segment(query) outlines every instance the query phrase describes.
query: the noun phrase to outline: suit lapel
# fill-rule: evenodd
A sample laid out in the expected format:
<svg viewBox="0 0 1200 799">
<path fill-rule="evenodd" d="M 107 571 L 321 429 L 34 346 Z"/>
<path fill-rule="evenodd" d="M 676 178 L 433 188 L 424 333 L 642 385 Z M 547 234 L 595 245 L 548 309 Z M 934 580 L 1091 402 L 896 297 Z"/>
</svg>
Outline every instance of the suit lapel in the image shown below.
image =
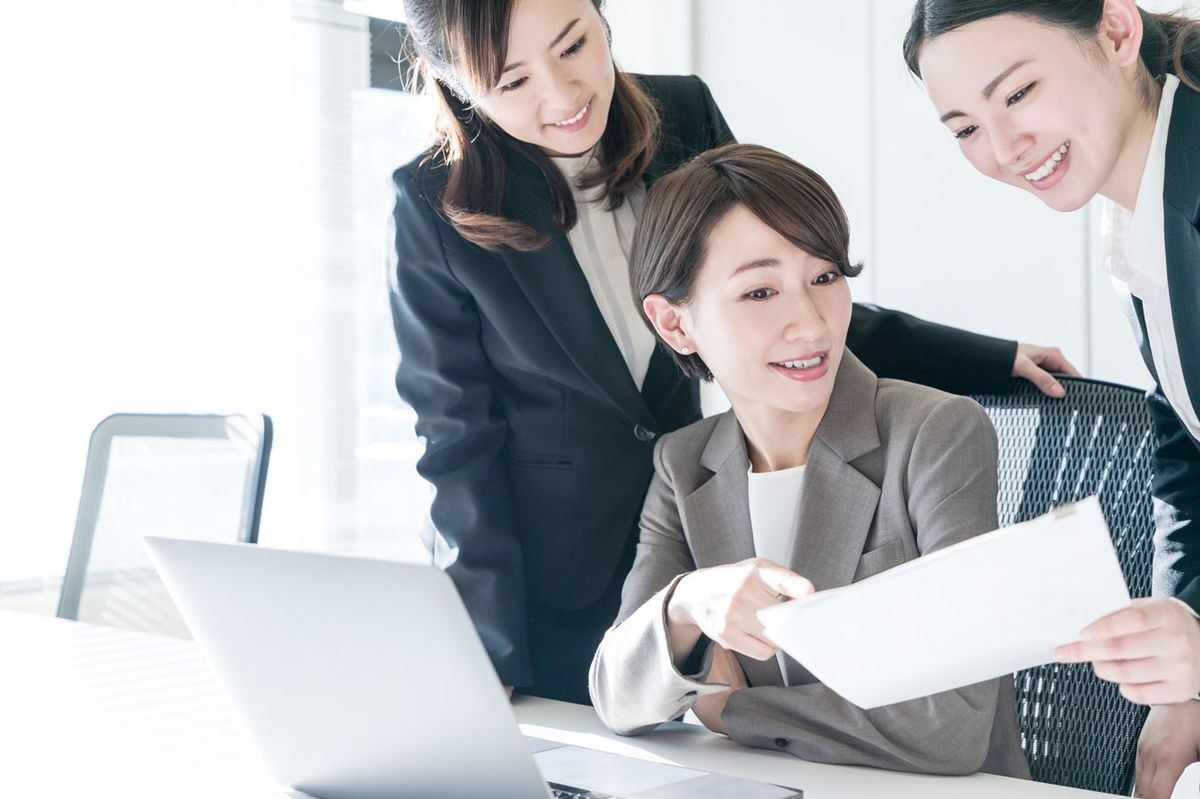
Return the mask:
<svg viewBox="0 0 1200 799">
<path fill-rule="evenodd" d="M 1176 89 L 1168 138 L 1164 180 L 1164 234 L 1169 293 L 1175 336 L 1185 383 L 1191 403 L 1200 411 L 1200 350 L 1190 344 L 1200 341 L 1200 230 L 1197 225 L 1200 220 L 1200 95 L 1182 83 Z"/>
<path fill-rule="evenodd" d="M 700 459 L 700 465 L 712 472 L 713 476 L 684 499 L 682 505 L 683 520 L 697 567 L 702 568 L 738 562 L 755 556 L 748 505 L 748 461 L 742 431 L 732 411 L 727 411 L 716 423 Z"/>
<path fill-rule="evenodd" d="M 851 464 L 854 460 L 881 446 L 875 416 L 876 377 L 847 349 L 840 366 L 829 406 L 818 428 L 809 456 L 793 544 L 791 568 L 806 576 L 819 591 L 851 583 L 874 517 L 881 490 Z"/>
<path fill-rule="evenodd" d="M 600 312 L 566 235 L 554 227 L 549 187 L 534 164 L 511 148 L 507 148 L 507 184 L 503 208 L 505 216 L 523 220 L 534 228 L 552 234 L 547 247 L 531 252 L 504 251 L 501 257 L 528 300 L 560 346 L 591 386 L 595 394 L 618 408 L 632 421 L 653 428 L 655 423 L 630 374 L 627 365 Z"/>
<path fill-rule="evenodd" d="M 748 503 L 748 460 L 743 432 L 732 411 L 728 411 L 718 421 L 700 458 L 700 465 L 714 473 L 712 477 L 683 500 L 683 519 L 697 568 L 704 568 L 734 563 L 755 557 L 755 552 Z M 739 654 L 738 659 L 751 685 L 782 685 L 783 681 L 776 657 L 761 662 Z"/>
</svg>

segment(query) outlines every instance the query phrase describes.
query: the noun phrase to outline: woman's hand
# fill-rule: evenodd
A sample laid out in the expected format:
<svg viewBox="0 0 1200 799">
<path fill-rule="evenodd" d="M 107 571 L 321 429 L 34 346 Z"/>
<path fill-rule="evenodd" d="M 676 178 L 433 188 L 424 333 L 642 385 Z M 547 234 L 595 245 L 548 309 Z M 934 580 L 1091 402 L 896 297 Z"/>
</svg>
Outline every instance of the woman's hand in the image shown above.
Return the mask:
<svg viewBox="0 0 1200 799">
<path fill-rule="evenodd" d="M 1057 398 L 1065 397 L 1065 391 L 1062 386 L 1054 377 L 1052 373 L 1058 373 L 1076 377 L 1080 376 L 1078 371 L 1063 354 L 1060 349 L 1053 347 L 1044 347 L 1019 342 L 1011 376 L 1023 378 L 1031 382 L 1046 395 Z"/>
<path fill-rule="evenodd" d="M 1191 700 L 1200 692 L 1200 620 L 1181 600 L 1159 597 L 1135 599 L 1129 607 L 1107 616 L 1089 625 L 1080 634 L 1081 640 L 1058 648 L 1054 655 L 1060 662 L 1069 663 L 1091 661 L 1097 677 L 1120 684 L 1120 693 L 1131 702 L 1152 705 L 1176 703 Z"/>
<path fill-rule="evenodd" d="M 749 559 L 738 563 L 697 570 L 681 578 L 676 584 L 667 607 L 668 634 L 678 658 L 691 651 L 702 633 L 721 647 L 760 660 L 765 660 L 777 653 L 777 647 L 767 639 L 757 616 L 758 611 L 791 598 L 803 597 L 815 591 L 810 581 L 785 567 L 763 559 Z"/>
<path fill-rule="evenodd" d="M 717 694 L 701 696 L 694 704 L 692 709 L 697 718 L 710 730 L 719 734 L 727 734 L 721 716 L 728 699 L 733 692 L 749 687 L 745 674 L 735 655 L 728 650 L 714 643 L 711 664 L 707 680 L 709 684 L 723 684 L 729 686 L 729 690 Z"/>
</svg>

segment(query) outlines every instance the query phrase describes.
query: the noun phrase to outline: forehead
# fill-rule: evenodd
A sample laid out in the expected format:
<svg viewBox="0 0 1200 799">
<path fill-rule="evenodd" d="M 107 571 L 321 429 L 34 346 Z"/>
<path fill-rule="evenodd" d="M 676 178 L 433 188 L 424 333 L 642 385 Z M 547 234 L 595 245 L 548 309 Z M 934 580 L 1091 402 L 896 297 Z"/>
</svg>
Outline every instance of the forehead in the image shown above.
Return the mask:
<svg viewBox="0 0 1200 799">
<path fill-rule="evenodd" d="M 584 23 L 589 19 L 589 15 L 595 13 L 595 8 L 590 0 L 518 0 L 514 5 L 510 22 L 508 44 L 509 48 L 508 61 L 518 60 L 523 57 L 522 49 L 538 52 L 547 47 L 569 22 L 579 17 Z"/>
<path fill-rule="evenodd" d="M 786 259 L 790 263 L 818 262 L 819 260 L 802 250 L 757 217 L 744 206 L 739 204 L 729 209 L 713 228 L 707 239 L 705 260 L 701 272 L 701 280 L 706 276 L 724 281 L 733 276 L 739 267 L 752 260 L 766 258 Z"/>
<path fill-rule="evenodd" d="M 983 101 L 981 93 L 986 85 L 1014 64 L 1023 61 L 1031 65 L 1044 65 L 1083 55 L 1074 37 L 1066 29 L 1016 14 L 1002 14 L 971 23 L 940 35 L 926 42 L 921 49 L 919 63 L 923 80 L 936 107 L 959 107 Z"/>
</svg>

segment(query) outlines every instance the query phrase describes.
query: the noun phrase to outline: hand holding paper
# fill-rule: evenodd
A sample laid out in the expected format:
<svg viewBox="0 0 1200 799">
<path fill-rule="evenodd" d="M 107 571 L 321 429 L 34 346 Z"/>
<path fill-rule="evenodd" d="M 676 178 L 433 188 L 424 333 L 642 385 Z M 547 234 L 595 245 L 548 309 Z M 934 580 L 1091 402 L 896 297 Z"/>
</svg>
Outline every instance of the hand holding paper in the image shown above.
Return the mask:
<svg viewBox="0 0 1200 799">
<path fill-rule="evenodd" d="M 1092 498 L 1022 524 L 989 533 L 930 554 L 850 586 L 820 592 L 801 600 L 759 611 L 766 636 L 836 692 L 865 710 L 957 688 L 1054 660 L 1055 647 L 1075 641 L 1085 626 L 1131 603 L 1098 501 Z"/>
<path fill-rule="evenodd" d="M 1058 661 L 1068 663 L 1091 661 L 1097 677 L 1119 684 L 1122 695 L 1132 702 L 1143 704 L 1168 704 L 1188 701 L 1200 694 L 1200 620 L 1188 605 L 1175 598 L 1155 597 L 1134 600 L 1131 606 L 1094 622 L 1082 631 L 1077 642 L 1059 648 L 1055 653 Z"/>
</svg>

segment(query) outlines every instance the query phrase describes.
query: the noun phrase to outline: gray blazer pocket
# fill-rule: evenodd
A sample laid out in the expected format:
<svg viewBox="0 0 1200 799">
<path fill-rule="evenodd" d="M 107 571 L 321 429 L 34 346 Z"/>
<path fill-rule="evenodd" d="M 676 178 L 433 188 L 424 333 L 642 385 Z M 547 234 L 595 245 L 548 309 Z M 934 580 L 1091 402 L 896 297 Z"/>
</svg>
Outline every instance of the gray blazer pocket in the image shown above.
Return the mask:
<svg viewBox="0 0 1200 799">
<path fill-rule="evenodd" d="M 899 565 L 905 561 L 905 554 L 902 540 L 897 538 L 863 554 L 860 558 L 854 577 L 855 582 Z"/>
</svg>

